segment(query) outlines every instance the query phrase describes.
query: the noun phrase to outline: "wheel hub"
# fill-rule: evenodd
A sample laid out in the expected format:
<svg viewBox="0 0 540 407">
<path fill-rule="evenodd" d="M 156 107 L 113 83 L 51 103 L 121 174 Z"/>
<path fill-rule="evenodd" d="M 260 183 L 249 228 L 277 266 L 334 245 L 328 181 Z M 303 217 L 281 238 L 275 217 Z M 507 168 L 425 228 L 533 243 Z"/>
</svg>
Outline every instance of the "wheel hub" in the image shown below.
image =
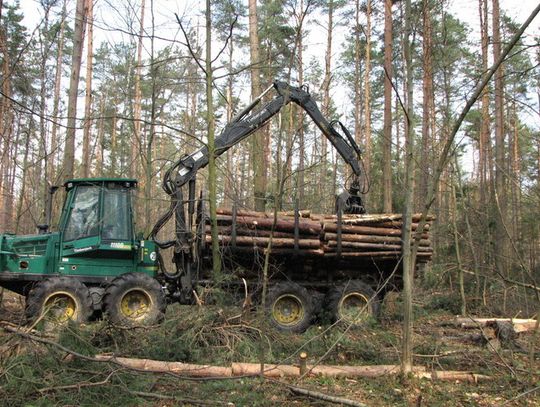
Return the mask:
<svg viewBox="0 0 540 407">
<path fill-rule="evenodd" d="M 287 326 L 295 325 L 303 319 L 305 312 L 304 306 L 299 298 L 291 294 L 285 294 L 277 298 L 272 307 L 272 316 L 279 324 Z"/>
<path fill-rule="evenodd" d="M 123 296 L 120 304 L 120 308 L 123 315 L 128 318 L 135 320 L 143 318 L 146 316 L 151 308 L 152 302 L 150 295 L 146 291 L 139 289 L 134 289 L 129 291 Z"/>
<path fill-rule="evenodd" d="M 339 306 L 339 318 L 349 323 L 358 323 L 367 319 L 371 314 L 371 309 L 369 299 L 363 294 L 357 292 L 353 292 L 344 295 L 340 301 Z"/>
<path fill-rule="evenodd" d="M 64 323 L 71 319 L 74 319 L 77 309 L 77 304 L 75 298 L 67 292 L 56 292 L 49 296 L 44 303 L 44 313 L 51 319 L 58 323 Z"/>
</svg>

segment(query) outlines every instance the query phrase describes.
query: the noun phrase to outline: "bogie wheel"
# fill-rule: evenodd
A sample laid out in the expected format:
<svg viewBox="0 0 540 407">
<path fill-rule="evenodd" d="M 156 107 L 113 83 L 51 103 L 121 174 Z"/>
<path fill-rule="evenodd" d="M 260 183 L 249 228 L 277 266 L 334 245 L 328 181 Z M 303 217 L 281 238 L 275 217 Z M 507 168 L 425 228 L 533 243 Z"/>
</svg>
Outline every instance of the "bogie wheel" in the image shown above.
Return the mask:
<svg viewBox="0 0 540 407">
<path fill-rule="evenodd" d="M 124 274 L 114 279 L 107 288 L 103 297 L 103 302 L 104 310 L 113 324 L 124 326 L 147 326 L 160 322 L 163 317 L 166 305 L 165 297 L 161 286 L 158 281 L 143 273 L 138 272 Z"/>
<path fill-rule="evenodd" d="M 278 329 L 285 332 L 300 333 L 306 330 L 309 326 L 313 317 L 314 308 L 312 300 L 307 289 L 297 284 L 290 282 L 279 282 L 269 289 L 266 301 L 266 310 L 272 324 Z"/>
<path fill-rule="evenodd" d="M 340 321 L 353 326 L 362 326 L 368 319 L 377 317 L 380 309 L 380 303 L 374 290 L 367 284 L 361 281 L 355 280 L 351 280 L 340 285 L 329 292 L 328 297 L 328 306 L 334 321 Z"/>
<path fill-rule="evenodd" d="M 88 288 L 82 283 L 74 278 L 66 277 L 54 277 L 38 282 L 29 292 L 26 301 L 26 315 L 29 320 L 35 322 L 40 319 L 43 319 L 46 328 L 65 325 L 70 321 L 77 323 L 82 323 L 86 322 L 92 313 L 92 300 Z"/>
</svg>

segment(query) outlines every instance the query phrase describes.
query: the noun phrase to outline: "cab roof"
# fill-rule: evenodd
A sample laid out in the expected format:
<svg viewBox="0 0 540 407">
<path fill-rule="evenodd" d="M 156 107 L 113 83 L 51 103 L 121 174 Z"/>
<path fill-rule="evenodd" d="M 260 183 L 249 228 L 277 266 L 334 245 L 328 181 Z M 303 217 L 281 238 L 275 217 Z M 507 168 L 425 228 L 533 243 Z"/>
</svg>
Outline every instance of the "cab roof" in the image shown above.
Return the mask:
<svg viewBox="0 0 540 407">
<path fill-rule="evenodd" d="M 84 178 L 68 179 L 64 184 L 65 189 L 69 189 L 76 185 L 90 185 L 104 183 L 108 183 L 123 184 L 127 187 L 137 187 L 137 180 L 130 178 L 113 178 L 102 177 L 98 178 Z"/>
</svg>

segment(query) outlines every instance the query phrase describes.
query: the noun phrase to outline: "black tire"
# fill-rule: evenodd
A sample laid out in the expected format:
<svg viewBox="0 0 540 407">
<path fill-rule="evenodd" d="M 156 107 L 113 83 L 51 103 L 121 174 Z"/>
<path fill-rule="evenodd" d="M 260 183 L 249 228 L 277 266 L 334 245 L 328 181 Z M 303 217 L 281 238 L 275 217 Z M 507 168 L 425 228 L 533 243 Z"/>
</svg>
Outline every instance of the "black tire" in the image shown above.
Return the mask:
<svg viewBox="0 0 540 407">
<path fill-rule="evenodd" d="M 375 292 L 368 284 L 358 280 L 351 280 L 340 285 L 331 290 L 328 294 L 328 308 L 333 321 L 340 321 L 348 325 L 357 326 L 363 326 L 367 320 L 378 317 L 380 309 L 380 301 Z"/>
<path fill-rule="evenodd" d="M 313 318 L 314 310 L 312 299 L 307 289 L 295 283 L 289 282 L 281 282 L 276 284 L 269 289 L 266 301 L 266 311 L 271 324 L 280 331 L 295 333 L 300 333 L 305 331 L 310 325 Z"/>
<path fill-rule="evenodd" d="M 124 326 L 148 326 L 160 322 L 163 318 L 166 306 L 165 296 L 161 286 L 158 281 L 146 274 L 138 272 L 124 274 L 114 279 L 106 289 L 103 299 L 103 308 L 109 319 L 113 324 Z"/>
<path fill-rule="evenodd" d="M 29 292 L 26 299 L 26 307 L 25 311 L 27 319 L 31 322 L 35 322 L 39 319 L 43 319 L 46 324 L 46 328 L 65 325 L 70 321 L 77 323 L 85 323 L 89 318 L 92 313 L 92 300 L 88 288 L 82 283 L 74 278 L 68 277 L 53 277 L 36 283 Z"/>
</svg>

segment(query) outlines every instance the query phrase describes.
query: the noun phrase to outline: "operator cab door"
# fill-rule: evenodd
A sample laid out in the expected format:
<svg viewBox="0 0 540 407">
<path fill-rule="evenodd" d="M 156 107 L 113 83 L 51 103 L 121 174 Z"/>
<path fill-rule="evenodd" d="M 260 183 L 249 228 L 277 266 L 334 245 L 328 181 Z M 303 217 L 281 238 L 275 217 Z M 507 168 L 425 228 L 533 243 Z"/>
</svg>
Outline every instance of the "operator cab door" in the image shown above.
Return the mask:
<svg viewBox="0 0 540 407">
<path fill-rule="evenodd" d="M 69 193 L 61 242 L 59 272 L 63 274 L 70 274 L 100 276 L 112 276 L 132 271 L 134 267 L 136 254 L 133 235 L 130 188 L 121 183 L 113 182 L 98 182 L 76 185 Z"/>
</svg>

